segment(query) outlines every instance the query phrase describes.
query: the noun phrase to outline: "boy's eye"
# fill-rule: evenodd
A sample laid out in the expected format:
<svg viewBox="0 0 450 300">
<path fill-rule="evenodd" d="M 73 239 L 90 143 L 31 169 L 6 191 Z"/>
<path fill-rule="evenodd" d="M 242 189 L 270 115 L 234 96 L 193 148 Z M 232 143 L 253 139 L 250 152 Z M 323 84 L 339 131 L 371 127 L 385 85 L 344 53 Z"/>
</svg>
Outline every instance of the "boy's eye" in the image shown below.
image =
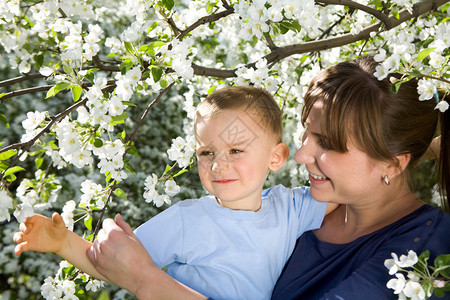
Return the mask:
<svg viewBox="0 0 450 300">
<path fill-rule="evenodd" d="M 236 154 L 241 153 L 244 151 L 237 149 L 231 149 L 230 152 L 230 154 Z"/>
<path fill-rule="evenodd" d="M 215 154 L 211 151 L 207 150 L 204 150 L 200 152 L 199 155 L 200 156 L 211 156 Z"/>
</svg>

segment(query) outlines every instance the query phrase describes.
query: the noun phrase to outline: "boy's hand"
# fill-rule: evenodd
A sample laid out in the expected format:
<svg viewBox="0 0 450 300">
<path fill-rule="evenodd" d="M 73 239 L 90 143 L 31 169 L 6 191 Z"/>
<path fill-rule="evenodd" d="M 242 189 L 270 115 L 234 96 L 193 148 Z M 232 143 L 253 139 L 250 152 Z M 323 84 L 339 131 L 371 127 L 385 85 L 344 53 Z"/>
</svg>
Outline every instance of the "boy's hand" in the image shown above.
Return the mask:
<svg viewBox="0 0 450 300">
<path fill-rule="evenodd" d="M 58 253 L 66 243 L 68 230 L 65 226 L 63 219 L 59 214 L 55 212 L 51 219 L 42 215 L 36 214 L 31 217 L 27 217 L 25 223 L 20 223 L 20 232 L 15 232 L 13 239 L 18 244 L 15 248 L 15 254 L 19 255 L 23 252 L 27 251 L 50 252 Z"/>
</svg>

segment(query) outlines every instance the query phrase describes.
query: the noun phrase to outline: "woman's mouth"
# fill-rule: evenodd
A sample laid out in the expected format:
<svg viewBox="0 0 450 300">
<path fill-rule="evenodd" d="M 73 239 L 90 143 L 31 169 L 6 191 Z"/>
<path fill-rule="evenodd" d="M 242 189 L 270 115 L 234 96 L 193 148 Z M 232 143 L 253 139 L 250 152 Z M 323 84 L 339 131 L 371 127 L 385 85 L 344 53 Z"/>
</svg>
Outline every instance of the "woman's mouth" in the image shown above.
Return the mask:
<svg viewBox="0 0 450 300">
<path fill-rule="evenodd" d="M 324 181 L 322 180 L 326 180 L 329 178 L 325 176 L 316 175 L 312 173 L 309 173 L 310 177 L 311 177 L 316 180 L 320 180 Z"/>
</svg>

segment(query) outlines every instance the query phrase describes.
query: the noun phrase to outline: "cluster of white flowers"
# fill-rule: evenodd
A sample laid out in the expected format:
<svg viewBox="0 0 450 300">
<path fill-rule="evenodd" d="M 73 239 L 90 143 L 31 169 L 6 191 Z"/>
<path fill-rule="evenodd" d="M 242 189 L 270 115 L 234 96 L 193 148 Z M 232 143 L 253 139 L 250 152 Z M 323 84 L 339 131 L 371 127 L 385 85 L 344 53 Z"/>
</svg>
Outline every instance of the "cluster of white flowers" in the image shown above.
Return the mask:
<svg viewBox="0 0 450 300">
<path fill-rule="evenodd" d="M 82 144 L 81 137 L 77 133 L 77 128 L 73 122 L 69 121 L 69 117 L 67 117 L 56 125 L 55 128 L 56 135 L 59 142 L 60 149 L 58 154 L 67 162 L 72 164 L 79 168 L 81 168 L 86 165 L 90 166 L 94 162 L 90 152 L 86 149 L 87 145 Z"/>
<path fill-rule="evenodd" d="M 120 181 L 125 179 L 128 177 L 127 173 L 123 170 L 124 164 L 123 158 L 125 151 L 125 146 L 121 140 L 117 139 L 114 141 L 106 141 L 101 148 L 93 148 L 94 154 L 100 158 L 100 163 L 99 161 L 98 167 L 100 167 L 100 172 L 104 174 L 108 172 L 114 180 Z"/>
<path fill-rule="evenodd" d="M 68 201 L 67 201 L 64 206 L 62 211 L 61 216 L 63 219 L 66 227 L 71 231 L 73 231 L 74 223 L 74 211 L 76 207 L 76 202 L 72 200 Z"/>
<path fill-rule="evenodd" d="M 276 77 L 269 76 L 269 69 L 267 65 L 267 59 L 261 59 L 255 63 L 255 68 L 251 68 L 241 67 L 235 73 L 240 77 L 245 79 L 251 82 L 256 86 L 264 86 L 269 92 L 274 92 L 278 89 L 279 81 Z"/>
<path fill-rule="evenodd" d="M 158 186 L 160 182 L 160 180 L 157 175 L 153 173 L 153 174 L 147 177 L 145 181 L 145 185 L 144 192 L 143 196 L 146 202 L 149 203 L 154 202 L 155 206 L 159 207 L 166 203 L 170 205 L 171 203 L 170 197 L 174 196 L 180 191 L 180 187 L 176 183 L 174 180 L 170 179 L 165 181 L 164 186 L 164 190 L 165 194 L 160 194 L 158 190 L 159 190 Z"/>
<path fill-rule="evenodd" d="M 177 162 L 179 167 L 182 168 L 188 167 L 190 165 L 191 159 L 195 153 L 195 136 L 187 136 L 185 141 L 182 137 L 178 137 L 172 140 L 171 148 L 167 150 L 168 158 L 173 161 Z"/>
<path fill-rule="evenodd" d="M 390 276 L 395 274 L 396 278 L 389 280 L 386 286 L 391 289 L 394 289 L 394 294 L 399 295 L 399 299 L 406 299 L 406 297 L 419 300 L 425 299 L 425 292 L 419 282 L 419 278 L 412 272 L 408 273 L 408 281 L 402 273 L 397 273 L 399 269 L 410 268 L 415 265 L 418 261 L 417 255 L 414 251 L 410 250 L 407 255 L 401 255 L 399 260 L 397 255 L 394 253 L 391 254 L 393 258 L 385 260 L 385 265 L 389 270 Z"/>
<path fill-rule="evenodd" d="M 380 80 L 386 78 L 389 73 L 397 72 L 406 73 L 409 69 L 414 69 L 425 75 L 432 73 L 432 77 L 437 78 L 441 77 L 450 70 L 450 66 L 446 64 L 447 58 L 443 55 L 450 47 L 450 24 L 447 22 L 436 24 L 436 20 L 431 21 L 419 20 L 415 27 L 410 27 L 402 26 L 401 30 L 394 29 L 383 33 L 384 39 L 388 42 L 390 55 L 382 47 L 374 58 L 381 63 L 374 75 Z M 437 103 L 436 108 L 443 112 L 447 110 L 450 105 L 446 101 L 438 98 L 437 94 L 437 90 L 450 91 L 450 83 L 435 79 L 423 78 L 419 80 L 418 87 L 419 101 L 435 99 Z M 431 51 L 428 56 L 428 64 L 424 64 L 424 59 L 418 59 L 417 50 L 424 51 Z M 424 42 L 430 40 L 431 42 L 427 44 L 427 48 L 421 49 L 416 49 L 415 41 L 419 39 Z M 408 1 L 396 1 L 400 3 L 409 2 Z"/>
<path fill-rule="evenodd" d="M 41 287 L 41 295 L 46 299 L 50 300 L 57 299 L 69 300 L 73 300 L 80 299 L 75 295 L 76 291 L 76 285 L 73 280 L 65 279 L 61 279 L 67 277 L 63 274 L 65 269 L 70 268 L 71 265 L 66 261 L 61 261 L 59 270 L 58 271 L 59 276 L 54 277 L 48 276 L 44 281 L 44 283 Z M 85 283 L 87 280 L 86 286 L 86 290 L 95 292 L 101 287 L 103 287 L 103 283 L 99 280 L 93 279 L 84 274 L 79 274 L 76 278 L 82 278 Z"/>
<path fill-rule="evenodd" d="M 104 207 L 106 199 L 106 194 L 104 189 L 101 184 L 97 184 L 92 181 L 88 179 L 81 183 L 81 192 L 83 193 L 81 197 L 79 207 L 85 207 L 88 209 L 101 209 Z"/>
<path fill-rule="evenodd" d="M 9 210 L 13 208 L 13 199 L 9 196 L 7 192 L 3 190 L 0 190 L 0 222 L 2 222 L 6 220 L 9 222 L 10 221 L 10 217 Z"/>
<path fill-rule="evenodd" d="M 175 38 L 170 45 L 167 44 L 161 47 L 160 51 L 163 53 L 166 61 L 170 61 L 172 67 L 176 73 L 178 75 L 187 80 L 193 79 L 194 71 L 192 65 L 192 57 L 190 57 L 192 53 L 192 47 L 195 41 L 191 38 L 186 38 L 181 41 Z"/>
<path fill-rule="evenodd" d="M 48 183 L 56 187 L 50 190 L 44 192 L 47 193 L 51 196 L 45 199 L 40 196 L 37 191 L 39 190 L 44 191 L 45 189 L 45 184 L 42 182 L 44 173 L 42 170 L 37 170 L 35 174 L 35 180 L 26 179 L 22 180 L 16 191 L 16 196 L 20 202 L 16 207 L 14 213 L 15 217 L 19 223 L 25 222 L 26 217 L 32 216 L 35 209 L 45 209 L 50 208 L 52 204 L 56 201 L 58 193 L 61 187 L 60 181 L 56 179 L 52 179 Z M 35 188 L 36 184 L 40 187 Z"/>
<path fill-rule="evenodd" d="M 395 275 L 396 277 L 389 280 L 386 285 L 389 289 L 393 289 L 399 300 L 404 300 L 408 299 L 417 300 L 424 300 L 429 298 L 432 294 L 432 289 L 428 288 L 424 289 L 421 283 L 421 275 L 415 271 L 414 266 L 420 261 L 417 255 L 414 251 L 410 250 L 407 255 L 401 255 L 399 259 L 395 253 L 392 253 L 392 259 L 387 259 L 384 264 L 389 271 L 389 275 Z M 442 288 L 446 285 L 445 281 L 436 279 L 432 279 L 432 285 L 437 288 Z M 399 271 L 407 272 L 407 278 L 401 273 Z"/>
<path fill-rule="evenodd" d="M 22 134 L 21 142 L 26 142 L 30 140 L 35 137 L 39 130 L 39 126 L 41 125 L 48 115 L 47 111 L 42 112 L 36 111 L 34 112 L 28 112 L 27 115 L 27 119 L 25 119 L 22 123 L 23 128 L 27 131 L 26 132 L 23 136 Z"/>
</svg>

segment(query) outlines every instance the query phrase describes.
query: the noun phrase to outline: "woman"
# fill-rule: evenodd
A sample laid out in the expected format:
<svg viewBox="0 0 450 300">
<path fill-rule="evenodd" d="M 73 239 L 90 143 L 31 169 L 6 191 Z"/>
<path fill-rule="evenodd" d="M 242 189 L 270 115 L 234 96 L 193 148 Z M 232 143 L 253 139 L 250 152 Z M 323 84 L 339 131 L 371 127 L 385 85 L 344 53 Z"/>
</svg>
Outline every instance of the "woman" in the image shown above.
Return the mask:
<svg viewBox="0 0 450 300">
<path fill-rule="evenodd" d="M 320 229 L 302 235 L 273 292 L 273 299 L 396 299 L 393 291 L 386 288 L 386 283 L 391 277 L 384 265 L 384 260 L 391 257 L 391 251 L 401 255 L 413 250 L 419 253 L 428 249 L 431 254 L 430 262 L 437 255 L 450 252 L 450 242 L 447 231 L 450 225 L 450 215 L 428 205 L 414 195 L 410 188 L 409 183 L 414 167 L 430 145 L 437 128 L 442 136 L 440 156 L 440 186 L 443 197 L 450 190 L 449 137 L 449 112 L 441 113 L 435 109 L 434 101 L 419 101 L 414 80 L 402 84 L 397 94 L 391 94 L 389 78 L 379 82 L 373 75 L 377 64 L 371 58 L 363 58 L 358 60 L 340 63 L 319 73 L 313 80 L 306 94 L 302 122 L 307 126 L 302 146 L 295 155 L 296 162 L 304 163 L 310 174 L 311 193 L 316 200 L 341 204 L 335 211 L 326 217 Z M 104 274 L 110 281 L 129 290 L 140 299 L 190 299 L 205 299 L 201 295 L 180 284 L 155 267 L 127 224 L 118 216 L 115 223 L 111 220 L 105 220 L 103 230 L 94 246 L 88 254 L 100 273 Z"/>
</svg>

